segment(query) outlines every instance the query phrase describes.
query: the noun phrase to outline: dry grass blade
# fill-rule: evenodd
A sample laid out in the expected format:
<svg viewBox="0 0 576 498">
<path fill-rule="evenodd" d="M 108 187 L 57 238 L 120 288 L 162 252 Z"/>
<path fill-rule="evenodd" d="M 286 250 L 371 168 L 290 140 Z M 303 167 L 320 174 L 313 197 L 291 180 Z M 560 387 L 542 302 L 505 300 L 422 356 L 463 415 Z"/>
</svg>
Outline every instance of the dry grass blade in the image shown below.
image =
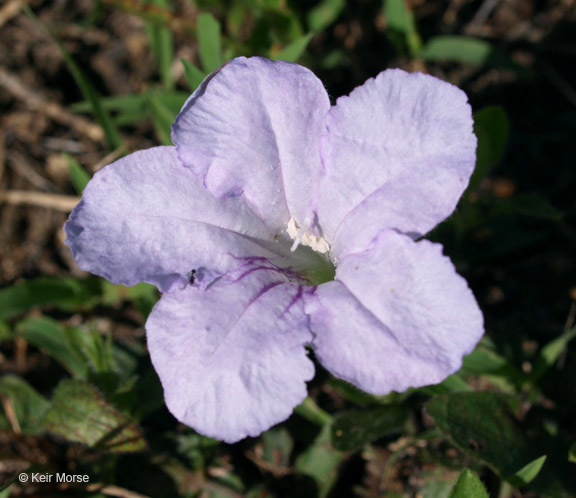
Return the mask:
<svg viewBox="0 0 576 498">
<path fill-rule="evenodd" d="M 2 26 L 11 19 L 17 16 L 20 12 L 24 3 L 28 3 L 23 0 L 11 0 L 3 6 L 0 10 L 0 27 Z"/>
<path fill-rule="evenodd" d="M 86 491 L 91 492 L 97 491 L 105 495 L 110 496 L 121 498 L 148 498 L 147 496 L 114 485 L 106 485 L 99 483 L 94 483 L 86 487 Z"/>
<path fill-rule="evenodd" d="M 0 203 L 4 202 L 9 204 L 18 205 L 28 205 L 47 208 L 65 212 L 71 212 L 80 200 L 80 197 L 30 191 L 8 190 L 10 191 L 0 192 Z"/>
</svg>

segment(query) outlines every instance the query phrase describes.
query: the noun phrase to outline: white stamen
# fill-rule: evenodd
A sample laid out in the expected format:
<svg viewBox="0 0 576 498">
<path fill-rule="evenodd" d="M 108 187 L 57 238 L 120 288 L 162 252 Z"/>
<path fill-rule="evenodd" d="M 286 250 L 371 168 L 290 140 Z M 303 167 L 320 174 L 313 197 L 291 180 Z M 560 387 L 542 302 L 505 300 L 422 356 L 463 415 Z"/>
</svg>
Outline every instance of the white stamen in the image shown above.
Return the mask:
<svg viewBox="0 0 576 498">
<path fill-rule="evenodd" d="M 294 252 L 300 244 L 309 247 L 315 251 L 324 254 L 329 252 L 330 247 L 328 243 L 324 238 L 313 235 L 306 232 L 306 227 L 310 225 L 308 219 L 304 227 L 300 228 L 299 226 L 293 218 L 291 218 L 287 227 L 287 233 L 294 241 L 290 251 Z"/>
</svg>

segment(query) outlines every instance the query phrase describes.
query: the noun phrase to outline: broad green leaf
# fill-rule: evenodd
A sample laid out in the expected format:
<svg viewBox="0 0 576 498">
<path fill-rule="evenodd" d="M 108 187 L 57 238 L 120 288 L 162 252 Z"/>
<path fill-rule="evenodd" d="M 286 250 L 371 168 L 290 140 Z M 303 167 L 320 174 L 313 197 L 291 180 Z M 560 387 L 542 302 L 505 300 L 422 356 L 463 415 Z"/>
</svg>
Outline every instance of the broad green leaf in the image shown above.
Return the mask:
<svg viewBox="0 0 576 498">
<path fill-rule="evenodd" d="M 206 76 L 204 72 L 199 69 L 189 61 L 185 59 L 181 58 L 181 61 L 184 67 L 186 79 L 190 87 L 191 91 L 195 91 L 202 82 Z"/>
<path fill-rule="evenodd" d="M 482 180 L 499 162 L 508 139 L 509 131 L 509 122 L 506 113 L 501 107 L 495 106 L 491 106 L 480 110 L 474 114 L 474 131 L 478 139 L 477 158 L 475 169 L 470 181 L 468 191 L 476 188 Z"/>
<path fill-rule="evenodd" d="M 574 463 L 576 463 L 576 442 L 572 444 L 569 450 L 568 457 L 568 461 Z"/>
<path fill-rule="evenodd" d="M 520 411 L 522 402 L 518 397 L 492 392 L 470 392 L 449 394 L 436 397 L 428 403 L 427 409 L 439 429 L 449 436 L 452 441 L 463 451 L 491 466 L 503 479 L 512 480 L 512 484 L 516 483 L 514 479 L 517 472 L 530 464 L 542 455 L 542 445 L 545 441 L 532 439 L 527 429 L 514 415 Z M 559 493 L 559 496 L 564 496 L 559 479 L 560 474 L 542 472 L 532 484 L 535 490 L 544 493 Z M 549 440 L 546 445 L 551 445 Z"/>
<path fill-rule="evenodd" d="M 97 281 L 93 279 L 79 280 L 71 278 L 51 277 L 43 277 L 38 279 L 23 282 L 4 289 L 0 290 L 0 320 L 7 319 L 34 308 L 47 305 L 68 310 L 73 310 L 84 307 L 89 308 L 94 302 L 99 290 Z"/>
<path fill-rule="evenodd" d="M 346 5 L 345 0 L 323 0 L 313 8 L 309 10 L 307 17 L 308 26 L 312 31 L 317 32 L 322 31 L 336 20 Z"/>
<path fill-rule="evenodd" d="M 83 359 L 82 355 L 76 353 L 70 345 L 72 341 L 68 339 L 63 326 L 58 321 L 45 317 L 32 317 L 20 322 L 17 327 L 17 333 L 32 345 L 43 351 L 58 362 L 74 376 L 82 378 L 85 378 L 88 372 L 88 367 Z"/>
<path fill-rule="evenodd" d="M 428 411 L 435 421 L 438 428 L 449 435 L 457 445 L 493 466 L 505 475 L 513 475 L 520 465 L 528 463 L 534 459 L 528 442 L 518 428 L 513 414 L 520 408 L 520 402 L 518 398 L 491 392 L 471 392 L 441 395 L 431 400 L 427 406 Z"/>
<path fill-rule="evenodd" d="M 55 391 L 52 399 L 52 403 L 41 422 L 45 429 L 62 436 L 71 441 L 78 442 L 97 448 L 112 452 L 126 452 L 139 451 L 145 449 L 146 443 L 139 427 L 125 414 L 108 404 L 101 394 L 91 385 L 83 382 L 67 379 L 60 382 Z"/>
<path fill-rule="evenodd" d="M 523 467 L 518 471 L 511 477 L 507 478 L 508 481 L 517 486 L 524 486 L 533 481 L 540 472 L 547 458 L 546 454 L 534 460 Z"/>
<path fill-rule="evenodd" d="M 24 434 L 31 435 L 37 434 L 42 431 L 39 425 L 39 421 L 47 410 L 49 405 L 48 401 L 23 379 L 12 375 L 3 375 L 0 379 L 0 394 L 13 409 L 16 420 L 20 428 Z M 12 429 L 8 419 L 4 416 L 4 412 L 0 410 L 0 428 L 7 430 Z"/>
<path fill-rule="evenodd" d="M 313 36 L 312 32 L 293 41 L 271 57 L 274 60 L 282 60 L 290 62 L 297 62 L 306 49 L 309 43 Z"/>
<path fill-rule="evenodd" d="M 468 469 L 464 469 L 460 474 L 456 483 L 450 492 L 448 498 L 490 498 L 482 483 L 478 477 Z"/>
<path fill-rule="evenodd" d="M 347 451 L 356 450 L 361 448 L 365 445 L 381 437 L 401 432 L 407 419 L 408 413 L 401 405 L 390 405 L 361 410 L 357 410 L 340 413 L 334 417 L 331 434 L 333 447 L 338 450 Z"/>
<path fill-rule="evenodd" d="M 310 476 L 316 481 L 319 491 L 319 498 L 325 498 L 336 481 L 338 474 L 338 468 L 343 459 L 343 454 L 332 447 L 330 443 L 331 436 L 330 435 L 331 431 L 330 424 L 326 424 L 311 446 L 297 457 L 295 464 L 295 468 L 298 473 Z"/>
<path fill-rule="evenodd" d="M 411 5 L 407 0 L 384 0 L 384 9 L 387 25 L 387 35 L 390 40 L 396 47 L 399 52 L 403 52 L 406 47 L 409 53 L 412 57 L 418 56 L 422 49 L 422 43 L 417 30 Z"/>
<path fill-rule="evenodd" d="M 204 12 L 198 16 L 197 25 L 198 49 L 201 62 L 204 70 L 208 73 L 223 65 L 223 59 L 221 45 L 221 30 L 219 22 L 209 13 Z"/>
<path fill-rule="evenodd" d="M 502 214 L 516 213 L 537 218 L 556 220 L 562 219 L 563 213 L 556 208 L 546 199 L 538 193 L 526 193 L 522 194 L 517 194 L 511 197 L 499 200 L 494 206 L 493 213 L 497 215 Z"/>
<path fill-rule="evenodd" d="M 86 171 L 78 161 L 68 154 L 65 154 L 68 164 L 70 178 L 75 189 L 78 194 L 81 194 L 91 178 L 90 174 Z"/>
<path fill-rule="evenodd" d="M 23 5 L 22 8 L 30 18 L 45 30 L 58 47 L 65 61 L 68 68 L 85 99 L 90 102 L 94 116 L 104 131 L 108 145 L 111 150 L 119 149 L 122 145 L 122 140 L 119 132 L 111 118 L 102 105 L 100 96 L 92 84 L 90 80 L 84 73 L 74 59 L 47 26 L 42 23 L 27 5 Z"/>
</svg>

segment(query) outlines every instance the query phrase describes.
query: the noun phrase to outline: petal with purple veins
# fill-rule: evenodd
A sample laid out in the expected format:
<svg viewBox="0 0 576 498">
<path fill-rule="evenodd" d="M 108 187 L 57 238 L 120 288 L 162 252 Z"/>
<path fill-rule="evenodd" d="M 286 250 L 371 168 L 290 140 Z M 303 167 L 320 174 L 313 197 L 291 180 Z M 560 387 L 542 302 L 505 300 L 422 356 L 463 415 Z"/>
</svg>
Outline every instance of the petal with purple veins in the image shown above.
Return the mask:
<svg viewBox="0 0 576 498">
<path fill-rule="evenodd" d="M 154 366 L 162 381 L 167 405 L 176 418 L 202 434 L 232 443 L 249 436 L 255 436 L 289 417 L 292 410 L 306 398 L 306 382 L 314 376 L 313 364 L 307 356 L 305 345 L 311 341 L 307 318 L 303 311 L 303 295 L 307 290 L 289 281 L 290 277 L 264 260 L 254 260 L 216 281 L 204 291 L 191 287 L 169 294 L 164 294 L 153 310 L 146 324 L 149 349 Z"/>
<path fill-rule="evenodd" d="M 157 147 L 132 154 L 106 167 L 95 175 L 84 191 L 82 200 L 72 213 L 65 227 L 67 243 L 80 267 L 116 283 L 131 285 L 144 281 L 157 285 L 163 292 L 187 285 L 191 269 L 200 269 L 205 278 L 217 276 L 239 265 L 238 258 L 259 256 L 275 260 L 283 260 L 290 255 L 288 248 L 273 242 L 274 234 L 259 217 L 255 215 L 242 198 L 215 199 L 203 186 L 200 179 L 180 163 L 174 147 Z"/>
</svg>

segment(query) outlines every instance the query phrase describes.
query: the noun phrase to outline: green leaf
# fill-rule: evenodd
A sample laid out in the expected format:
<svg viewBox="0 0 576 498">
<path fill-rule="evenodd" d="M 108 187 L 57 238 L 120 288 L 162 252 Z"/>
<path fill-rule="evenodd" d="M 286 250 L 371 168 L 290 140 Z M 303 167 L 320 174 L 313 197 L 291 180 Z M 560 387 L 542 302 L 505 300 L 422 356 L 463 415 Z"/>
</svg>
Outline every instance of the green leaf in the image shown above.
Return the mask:
<svg viewBox="0 0 576 498">
<path fill-rule="evenodd" d="M 0 343 L 4 341 L 9 341 L 13 340 L 13 334 L 11 329 L 6 322 L 0 321 Z"/>
<path fill-rule="evenodd" d="M 424 483 L 418 496 L 420 496 L 423 498 L 446 498 L 449 494 L 454 485 L 454 481 L 448 481 L 441 479 L 434 480 L 430 480 L 426 479 Z M 396 498 L 404 498 L 403 494 L 399 494 Z"/>
<path fill-rule="evenodd" d="M 0 379 L 0 396 L 6 399 L 11 405 L 14 410 L 14 415 L 20 428 L 24 434 L 31 435 L 37 434 L 41 432 L 39 421 L 47 410 L 49 405 L 48 401 L 24 380 L 18 377 L 11 375 L 3 375 Z M 12 428 L 8 420 L 0 414 L 0 428 L 8 430 Z"/>
<path fill-rule="evenodd" d="M 87 366 L 81 355 L 76 354 L 70 346 L 70 343 L 61 324 L 55 320 L 45 317 L 32 317 L 20 322 L 17 327 L 17 333 L 32 345 L 43 351 L 52 357 L 73 375 L 78 377 L 85 378 L 88 372 Z"/>
<path fill-rule="evenodd" d="M 197 89 L 202 82 L 207 75 L 199 69 L 189 61 L 185 59 L 181 58 L 181 61 L 184 67 L 185 73 L 186 78 L 192 92 Z"/>
<path fill-rule="evenodd" d="M 317 425 L 322 427 L 328 424 L 332 421 L 332 417 L 328 413 L 323 410 L 308 396 L 302 403 L 295 408 L 295 413 L 301 416 L 307 420 Z"/>
<path fill-rule="evenodd" d="M 0 290 L 0 320 L 7 319 L 34 308 L 47 305 L 67 310 L 75 310 L 82 307 L 88 307 L 93 304 L 96 296 L 95 280 L 91 279 L 84 280 L 56 277 L 43 277 L 14 285 L 5 289 Z"/>
<path fill-rule="evenodd" d="M 311 30 L 317 32 L 322 31 L 336 20 L 346 5 L 345 0 L 323 0 L 308 12 L 307 19 L 308 25 Z"/>
<path fill-rule="evenodd" d="M 129 287 L 113 284 L 103 279 L 102 284 L 103 289 L 102 302 L 105 304 L 114 304 L 124 300 L 129 300 L 133 301 L 145 320 L 158 300 L 159 293 L 156 287 L 150 284 L 142 283 Z"/>
<path fill-rule="evenodd" d="M 525 486 L 534 480 L 535 478 L 540 472 L 547 458 L 546 454 L 534 460 L 523 467 L 512 476 L 507 478 L 507 480 L 517 487 Z"/>
<path fill-rule="evenodd" d="M 312 477 L 316 482 L 318 486 L 320 498 L 326 497 L 336 481 L 338 474 L 338 469 L 343 459 L 343 454 L 337 450 L 333 449 L 330 443 L 331 435 L 331 431 L 330 424 L 326 424 L 318 436 L 310 447 L 298 456 L 295 463 L 295 468 L 297 472 Z"/>
<path fill-rule="evenodd" d="M 456 483 L 450 492 L 448 498 L 490 498 L 482 483 L 478 477 L 468 469 L 464 469 L 460 474 Z"/>
<path fill-rule="evenodd" d="M 78 194 L 81 194 L 91 178 L 90 174 L 86 171 L 78 161 L 68 154 L 65 154 L 68 164 L 70 178 L 75 189 Z"/>
<path fill-rule="evenodd" d="M 198 49 L 203 68 L 207 73 L 211 72 L 223 64 L 223 59 L 221 45 L 221 28 L 219 22 L 210 13 L 206 13 L 199 14 L 197 24 Z"/>
<path fill-rule="evenodd" d="M 130 287 L 119 284 L 113 284 L 108 281 L 102 281 L 103 289 L 102 302 L 109 305 L 117 304 L 124 300 L 136 300 L 140 299 L 151 300 L 155 303 L 158 299 L 159 295 L 157 288 L 154 285 L 145 283 L 140 283 Z"/>
<path fill-rule="evenodd" d="M 369 409 L 344 412 L 335 416 L 332 426 L 332 443 L 335 449 L 343 451 L 349 451 L 358 449 L 371 442 L 381 437 L 401 432 L 407 419 L 408 415 L 406 409 L 399 405 L 388 405 Z"/>
<path fill-rule="evenodd" d="M 327 381 L 327 385 L 346 400 L 356 404 L 357 405 L 363 407 L 374 406 L 372 405 L 382 404 L 382 397 L 366 393 L 355 386 L 341 379 L 334 377 L 330 377 Z"/>
<path fill-rule="evenodd" d="M 461 392 L 472 391 L 472 389 L 468 383 L 457 374 L 453 374 L 440 383 L 435 385 L 426 386 L 418 389 L 423 392 L 429 395 L 435 395 L 448 393 L 455 392 Z"/>
<path fill-rule="evenodd" d="M 519 462 L 527 463 L 533 460 L 531 448 L 518 428 L 513 414 L 520 408 L 520 400 L 514 397 L 490 392 L 470 392 L 449 394 L 436 397 L 429 402 L 427 406 L 428 411 L 435 421 L 438 428 L 450 436 L 457 445 L 493 466 L 505 475 L 511 475 L 516 472 Z"/>
<path fill-rule="evenodd" d="M 428 413 L 432 416 L 438 428 L 450 437 L 456 446 L 473 457 L 489 465 L 504 479 L 508 480 L 513 484 L 517 483 L 516 476 L 519 468 L 523 469 L 542 455 L 542 448 L 551 448 L 555 445 L 551 440 L 529 435 L 533 431 L 517 419 L 515 414 L 520 412 L 522 403 L 518 397 L 492 392 L 472 392 L 468 393 L 456 393 L 439 396 L 431 400 L 427 406 Z M 529 485 L 535 490 L 545 494 L 557 494 L 564 497 L 560 480 L 562 469 L 549 466 L 548 471 L 540 472 L 537 479 Z"/>
<path fill-rule="evenodd" d="M 476 166 L 469 185 L 468 190 L 476 188 L 482 180 L 499 162 L 508 139 L 509 131 L 509 122 L 506 113 L 501 107 L 495 106 L 490 106 L 479 111 L 474 114 L 474 131 L 478 140 L 477 157 Z"/>
<path fill-rule="evenodd" d="M 570 448 L 568 454 L 568 461 L 574 463 L 576 463 L 576 442 L 570 446 Z"/>
<path fill-rule="evenodd" d="M 384 9 L 387 25 L 387 35 L 392 43 L 394 44 L 399 52 L 403 52 L 407 47 L 409 54 L 413 57 L 418 56 L 422 49 L 422 43 L 419 35 L 417 31 L 413 13 L 409 3 L 405 0 L 384 0 Z"/>
<path fill-rule="evenodd" d="M 293 440 L 289 432 L 285 428 L 281 427 L 279 428 L 273 428 L 263 434 L 262 439 L 263 450 L 262 459 L 267 462 L 276 467 L 288 467 L 290 463 L 290 458 L 293 448 Z"/>
<path fill-rule="evenodd" d="M 157 135 L 161 143 L 165 145 L 172 145 L 171 134 L 171 126 L 175 117 L 172 113 L 162 102 L 154 92 L 150 92 L 147 94 L 150 114 L 152 118 Z"/>
<path fill-rule="evenodd" d="M 295 40 L 286 46 L 276 54 L 270 57 L 274 60 L 282 60 L 290 62 L 297 62 L 306 49 L 309 43 L 313 36 L 313 33 L 310 33 Z"/>
<path fill-rule="evenodd" d="M 474 351 L 463 358 L 463 364 L 460 372 L 471 375 L 496 374 L 510 367 L 511 366 L 508 360 L 500 355 L 493 351 L 479 346 Z"/>
<path fill-rule="evenodd" d="M 498 50 L 489 42 L 478 38 L 456 35 L 443 35 L 431 38 L 424 46 L 420 54 L 423 59 L 429 61 L 443 61 L 456 62 L 475 65 L 486 65 L 492 67 L 498 67 L 524 73 L 525 69 L 517 64 L 506 55 Z"/>
<path fill-rule="evenodd" d="M 493 210 L 494 214 L 503 214 L 516 213 L 537 218 L 556 220 L 561 220 L 564 214 L 556 208 L 546 199 L 538 193 L 525 193 L 523 194 L 517 194 L 511 197 L 499 200 L 494 206 Z"/>
<path fill-rule="evenodd" d="M 130 112 L 135 113 L 143 111 L 145 109 L 146 101 L 146 97 L 144 94 L 138 95 L 129 94 L 127 95 L 120 95 L 107 97 L 103 97 L 101 100 L 102 107 L 108 111 L 125 112 Z M 74 112 L 83 113 L 87 113 L 91 112 L 91 106 L 89 101 L 84 100 L 70 105 L 69 108 Z"/>
<path fill-rule="evenodd" d="M 146 27 L 149 43 L 159 65 L 159 70 L 163 84 L 166 89 L 172 89 L 174 85 L 171 71 L 172 63 L 174 59 L 174 38 L 170 29 L 161 24 L 158 19 L 147 21 Z M 166 0 L 148 0 L 153 4 L 166 9 L 170 8 L 170 2 Z"/>
<path fill-rule="evenodd" d="M 111 118 L 102 105 L 100 96 L 88 78 L 62 44 L 45 24 L 41 22 L 27 5 L 23 5 L 22 8 L 30 18 L 45 30 L 58 47 L 76 83 L 80 89 L 85 99 L 90 102 L 94 116 L 104 131 L 110 149 L 114 150 L 119 149 L 122 145 L 122 140 L 119 132 Z"/>
<path fill-rule="evenodd" d="M 92 386 L 83 382 L 67 379 L 60 382 L 54 393 L 51 406 L 44 416 L 42 423 L 45 429 L 62 436 L 71 441 L 83 443 L 91 447 L 99 448 L 112 452 L 131 452 L 145 449 L 146 443 L 139 427 L 126 415 L 107 403 L 101 394 Z"/>
<path fill-rule="evenodd" d="M 550 342 L 542 348 L 534 362 L 530 377 L 531 382 L 535 383 L 550 367 L 552 367 L 564 352 L 568 346 L 569 342 L 576 337 L 576 327 L 574 327 Z"/>
<path fill-rule="evenodd" d="M 16 482 L 18 476 L 14 475 L 13 477 L 6 482 L 4 484 L 0 485 L 0 498 L 9 498 L 11 494 L 11 485 L 15 482 Z"/>
<path fill-rule="evenodd" d="M 421 53 L 421 57 L 426 60 L 433 61 L 450 61 L 480 65 L 485 64 L 493 54 L 493 48 L 492 44 L 484 40 L 472 37 L 453 35 L 437 36 L 430 39 L 425 45 Z"/>
</svg>

